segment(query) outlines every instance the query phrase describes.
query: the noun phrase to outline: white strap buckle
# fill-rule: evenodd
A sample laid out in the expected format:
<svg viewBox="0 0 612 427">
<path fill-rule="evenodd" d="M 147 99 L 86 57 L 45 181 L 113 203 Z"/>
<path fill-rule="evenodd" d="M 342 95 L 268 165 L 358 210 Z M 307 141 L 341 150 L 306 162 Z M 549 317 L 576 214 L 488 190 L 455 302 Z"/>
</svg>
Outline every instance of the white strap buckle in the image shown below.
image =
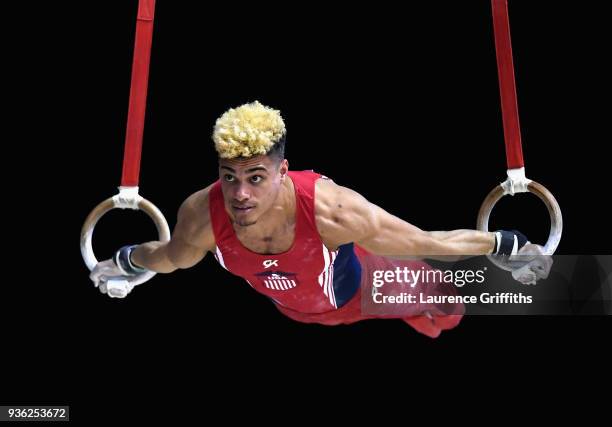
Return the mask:
<svg viewBox="0 0 612 427">
<path fill-rule="evenodd" d="M 139 187 L 127 187 L 119 186 L 119 193 L 112 198 L 115 207 L 122 209 L 128 209 L 139 210 L 139 202 L 143 199 L 138 193 Z"/>
<path fill-rule="evenodd" d="M 500 184 L 504 191 L 504 195 L 513 195 L 516 193 L 524 193 L 529 191 L 528 186 L 532 181 L 526 178 L 525 173 L 525 167 L 513 169 L 508 169 L 507 171 L 508 179 Z"/>
</svg>

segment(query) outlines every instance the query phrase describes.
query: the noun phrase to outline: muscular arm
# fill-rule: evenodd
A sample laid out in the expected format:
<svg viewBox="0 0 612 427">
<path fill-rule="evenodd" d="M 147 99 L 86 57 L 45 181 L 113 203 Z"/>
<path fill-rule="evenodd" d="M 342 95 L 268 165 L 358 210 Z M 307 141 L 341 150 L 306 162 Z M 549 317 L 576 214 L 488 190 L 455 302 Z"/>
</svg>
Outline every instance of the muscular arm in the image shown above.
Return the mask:
<svg viewBox="0 0 612 427">
<path fill-rule="evenodd" d="M 370 252 L 379 255 L 394 257 L 422 256 L 426 257 L 449 256 L 480 255 L 492 253 L 495 243 L 494 233 L 471 230 L 459 230 L 426 232 L 387 212 L 381 208 L 369 202 L 361 195 L 347 188 L 339 186 L 328 180 L 318 180 L 316 186 L 315 214 L 318 228 L 324 243 L 332 249 L 342 244 L 355 242 Z"/>
<path fill-rule="evenodd" d="M 215 243 L 208 208 L 208 188 L 194 194 L 184 201 L 178 212 L 177 222 L 170 241 L 165 243 L 157 241 L 150 242 L 140 245 L 132 251 L 131 259 L 134 264 L 159 273 L 169 273 L 181 268 L 188 268 L 193 266 L 203 259 L 207 252 L 213 248 Z"/>
</svg>

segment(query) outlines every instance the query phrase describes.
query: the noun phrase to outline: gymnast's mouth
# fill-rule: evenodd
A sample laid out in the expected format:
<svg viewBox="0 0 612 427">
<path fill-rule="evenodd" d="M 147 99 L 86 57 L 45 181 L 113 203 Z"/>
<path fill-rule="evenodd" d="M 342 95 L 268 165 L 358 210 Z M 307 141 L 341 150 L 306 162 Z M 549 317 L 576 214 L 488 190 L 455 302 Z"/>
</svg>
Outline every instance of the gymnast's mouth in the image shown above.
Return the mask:
<svg viewBox="0 0 612 427">
<path fill-rule="evenodd" d="M 255 207 L 254 205 L 250 205 L 242 206 L 233 205 L 232 208 L 235 211 L 245 213 L 252 211 Z"/>
</svg>

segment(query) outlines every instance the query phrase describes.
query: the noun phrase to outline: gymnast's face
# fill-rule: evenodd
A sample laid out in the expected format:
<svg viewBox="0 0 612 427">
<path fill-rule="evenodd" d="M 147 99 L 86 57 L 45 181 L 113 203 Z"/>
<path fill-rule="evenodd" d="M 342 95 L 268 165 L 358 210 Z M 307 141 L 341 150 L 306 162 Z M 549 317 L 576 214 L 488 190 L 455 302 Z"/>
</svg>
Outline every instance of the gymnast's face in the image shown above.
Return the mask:
<svg viewBox="0 0 612 427">
<path fill-rule="evenodd" d="M 240 226 L 247 226 L 255 224 L 259 218 L 269 210 L 277 199 L 283 181 L 282 177 L 287 173 L 288 164 L 286 159 L 279 161 L 266 155 L 262 155 L 249 158 L 219 159 L 219 173 L 226 210 L 233 221 Z"/>
</svg>

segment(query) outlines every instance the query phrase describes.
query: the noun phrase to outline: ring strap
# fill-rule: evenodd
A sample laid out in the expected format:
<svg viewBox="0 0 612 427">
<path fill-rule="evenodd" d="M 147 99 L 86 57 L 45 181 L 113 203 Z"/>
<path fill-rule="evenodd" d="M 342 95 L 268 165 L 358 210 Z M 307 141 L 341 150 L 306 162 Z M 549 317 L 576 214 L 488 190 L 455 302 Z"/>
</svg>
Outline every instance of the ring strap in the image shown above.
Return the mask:
<svg viewBox="0 0 612 427">
<path fill-rule="evenodd" d="M 121 186 L 130 187 L 138 186 L 146 104 L 150 56 L 152 40 L 155 0 L 139 0 L 131 80 L 127 126 L 123 163 Z"/>
<path fill-rule="evenodd" d="M 493 24 L 500 92 L 504 135 L 508 170 L 524 167 L 516 92 L 509 23 L 507 0 L 491 0 L 493 17 Z"/>
</svg>

